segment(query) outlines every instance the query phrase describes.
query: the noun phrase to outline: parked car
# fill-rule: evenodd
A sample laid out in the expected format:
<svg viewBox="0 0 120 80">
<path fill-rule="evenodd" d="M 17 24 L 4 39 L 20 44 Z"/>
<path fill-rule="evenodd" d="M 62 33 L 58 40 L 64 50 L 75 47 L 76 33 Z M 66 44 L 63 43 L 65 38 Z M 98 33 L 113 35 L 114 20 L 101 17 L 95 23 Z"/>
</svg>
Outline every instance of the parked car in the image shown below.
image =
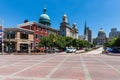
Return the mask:
<svg viewBox="0 0 120 80">
<path fill-rule="evenodd" d="M 56 48 L 54 48 L 53 51 L 58 53 L 59 51 L 60 53 L 60 50 Z"/>
<path fill-rule="evenodd" d="M 117 48 L 113 48 L 111 52 L 114 53 L 120 53 L 120 50 Z"/>
<path fill-rule="evenodd" d="M 112 52 L 112 48 L 108 48 L 110 47 L 106 48 L 105 50 L 107 53 Z"/>
<path fill-rule="evenodd" d="M 108 52 L 113 53 L 120 53 L 120 49 L 118 48 L 108 48 L 107 47 L 106 52 L 110 53 Z"/>
<path fill-rule="evenodd" d="M 67 48 L 66 51 L 68 53 L 73 53 L 74 52 L 75 53 L 76 52 L 76 48 L 70 47 L 72 48 Z"/>
</svg>

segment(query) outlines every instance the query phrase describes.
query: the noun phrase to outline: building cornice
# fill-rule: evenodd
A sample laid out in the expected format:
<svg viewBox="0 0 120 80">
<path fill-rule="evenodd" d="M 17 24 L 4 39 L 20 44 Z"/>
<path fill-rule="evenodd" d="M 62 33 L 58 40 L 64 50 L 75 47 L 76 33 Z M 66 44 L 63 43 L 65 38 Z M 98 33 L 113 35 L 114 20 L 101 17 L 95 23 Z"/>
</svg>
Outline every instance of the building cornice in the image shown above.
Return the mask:
<svg viewBox="0 0 120 80">
<path fill-rule="evenodd" d="M 43 27 L 44 28 L 53 30 L 58 32 L 60 30 L 55 29 L 50 27 L 37 22 L 31 21 L 33 22 L 29 22 L 20 24 L 17 25 L 19 29 L 20 28 L 24 26 L 34 25 L 35 24 L 37 26 Z"/>
</svg>

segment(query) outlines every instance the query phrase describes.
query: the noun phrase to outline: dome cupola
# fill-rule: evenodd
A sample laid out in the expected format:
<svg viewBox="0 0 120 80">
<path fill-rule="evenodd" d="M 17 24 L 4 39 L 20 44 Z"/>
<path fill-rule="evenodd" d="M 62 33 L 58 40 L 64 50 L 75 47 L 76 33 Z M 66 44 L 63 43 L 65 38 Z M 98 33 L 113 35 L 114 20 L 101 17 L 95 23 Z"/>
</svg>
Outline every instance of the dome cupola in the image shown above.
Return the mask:
<svg viewBox="0 0 120 80">
<path fill-rule="evenodd" d="M 68 15 L 64 14 L 62 19 L 64 23 L 65 22 L 68 22 L 67 16 Z"/>
<path fill-rule="evenodd" d="M 45 7 L 44 6 L 43 13 L 44 14 L 41 14 L 39 19 L 39 23 L 43 24 L 47 26 L 50 26 L 51 22 L 50 24 L 50 17 L 46 14 L 46 10 L 47 11 Z"/>
<path fill-rule="evenodd" d="M 103 29 L 101 27 L 98 33 L 98 36 L 101 37 L 105 37 L 106 35 Z"/>
</svg>

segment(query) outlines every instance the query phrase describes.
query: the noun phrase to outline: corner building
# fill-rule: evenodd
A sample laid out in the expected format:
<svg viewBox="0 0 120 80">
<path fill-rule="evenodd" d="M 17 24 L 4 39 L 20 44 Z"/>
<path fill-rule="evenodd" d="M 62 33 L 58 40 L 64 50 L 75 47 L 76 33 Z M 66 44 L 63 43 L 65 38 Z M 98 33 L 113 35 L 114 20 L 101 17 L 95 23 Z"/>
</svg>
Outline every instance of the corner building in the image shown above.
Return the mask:
<svg viewBox="0 0 120 80">
<path fill-rule="evenodd" d="M 58 34 L 58 30 L 54 29 L 50 27 L 51 23 L 50 22 L 50 18 L 46 13 L 46 8 L 43 9 L 43 14 L 40 15 L 39 22 L 27 22 L 20 24 L 18 24 L 18 27 L 30 30 L 34 32 L 34 42 L 33 43 L 34 49 L 37 49 L 38 47 L 38 43 L 40 42 L 40 38 L 44 37 L 42 36 L 47 36 L 51 33 Z"/>
</svg>

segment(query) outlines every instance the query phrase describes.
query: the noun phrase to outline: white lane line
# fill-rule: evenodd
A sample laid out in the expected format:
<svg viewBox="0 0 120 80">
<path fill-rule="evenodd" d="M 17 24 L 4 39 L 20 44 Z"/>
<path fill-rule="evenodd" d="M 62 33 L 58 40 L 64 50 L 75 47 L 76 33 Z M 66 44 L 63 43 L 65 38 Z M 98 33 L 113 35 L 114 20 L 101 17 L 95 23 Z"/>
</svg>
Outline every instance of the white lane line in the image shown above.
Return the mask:
<svg viewBox="0 0 120 80">
<path fill-rule="evenodd" d="M 81 59 L 82 66 L 85 76 L 86 80 L 92 80 L 88 70 L 83 59 L 82 55 L 80 55 L 80 59 Z"/>
<path fill-rule="evenodd" d="M 3 58 L 3 62 L 7 64 L 7 65 L 1 65 L 0 68 L 4 68 L 9 66 L 13 66 L 19 64 L 21 62 L 28 61 L 32 61 L 30 60 L 22 60 L 22 58 L 19 58 L 17 62 L 10 64 L 8 64 L 5 62 L 10 62 L 10 60 L 4 60 Z M 40 58 L 41 59 L 47 56 L 44 56 Z M 36 60 L 35 59 L 35 61 L 36 61 Z M 37 61 L 38 61 L 38 60 L 37 59 Z M 39 61 L 40 61 L 41 60 L 39 60 Z"/>
<path fill-rule="evenodd" d="M 75 79 L 67 79 L 55 78 L 49 78 L 51 79 L 43 78 L 31 77 L 16 76 L 14 76 L 9 79 L 14 79 L 27 80 L 77 80 Z M 0 75 L 1 78 L 0 79 L 1 80 L 2 77 L 9 77 L 7 76 L 2 76 Z M 3 79 L 2 78 L 2 80 L 3 80 Z"/>
<path fill-rule="evenodd" d="M 104 64 L 110 68 L 114 70 L 120 74 L 120 70 L 115 68 L 115 67 L 109 64 L 102 60 L 98 59 L 97 58 L 98 61 Z"/>
<path fill-rule="evenodd" d="M 7 77 L 3 78 L 5 79 L 9 77 L 11 78 L 17 74 L 18 74 L 24 71 L 36 66 L 49 60 L 55 57 L 56 56 L 51 56 L 51 57 L 45 60 L 42 60 L 42 61 L 31 66 L 25 68 L 12 74 Z"/>
<path fill-rule="evenodd" d="M 62 60 L 64 61 L 62 61 L 56 66 L 55 67 L 55 68 L 45 77 L 49 79 L 58 69 L 69 57 L 71 55 L 67 55 L 67 57 Z"/>
</svg>

